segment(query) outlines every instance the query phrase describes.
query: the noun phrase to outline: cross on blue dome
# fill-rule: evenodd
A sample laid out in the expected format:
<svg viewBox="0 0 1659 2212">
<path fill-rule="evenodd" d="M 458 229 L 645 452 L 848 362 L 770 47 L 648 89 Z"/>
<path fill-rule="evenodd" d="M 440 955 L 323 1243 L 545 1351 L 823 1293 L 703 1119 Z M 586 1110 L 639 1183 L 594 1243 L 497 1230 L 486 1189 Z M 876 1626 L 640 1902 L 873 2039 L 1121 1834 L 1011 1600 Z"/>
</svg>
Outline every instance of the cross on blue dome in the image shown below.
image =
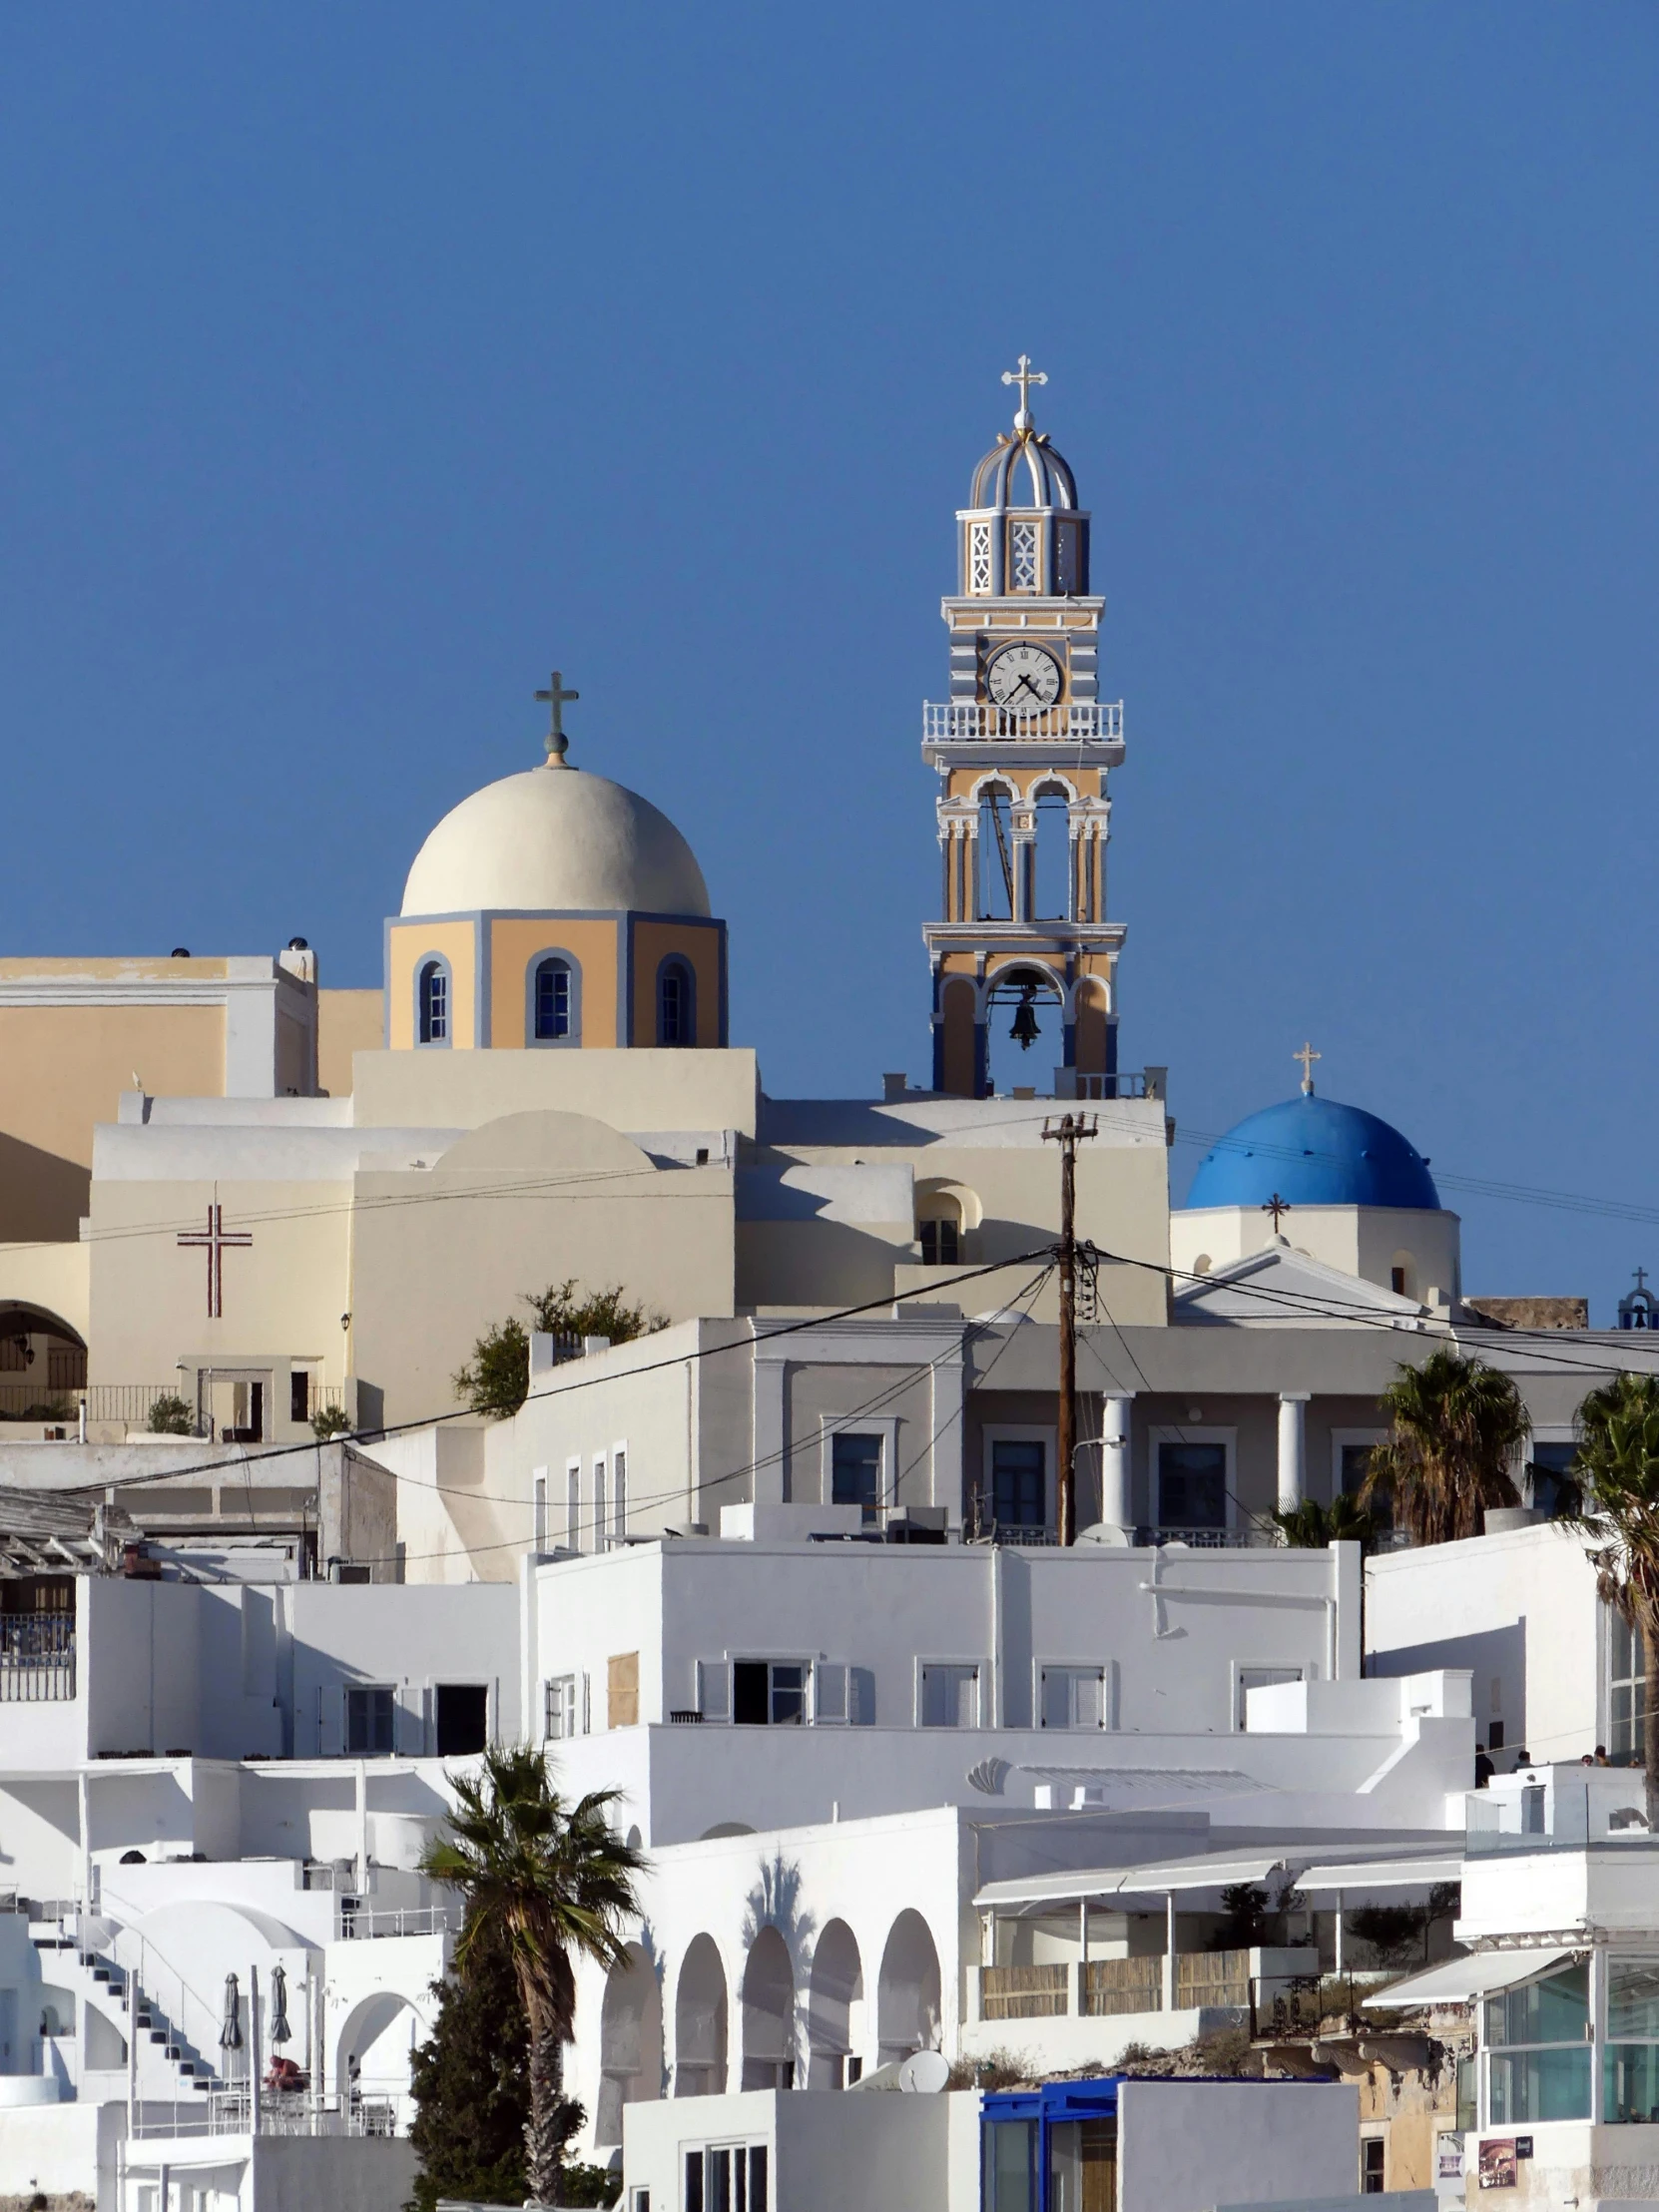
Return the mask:
<svg viewBox="0 0 1659 2212">
<path fill-rule="evenodd" d="M 1442 1206 L 1426 1161 L 1397 1130 L 1367 1111 L 1314 1095 L 1302 1095 L 1248 1116 L 1216 1143 L 1200 1163 L 1185 1203 L 1187 1209 L 1267 1206 L 1276 1195 L 1290 1207 L 1351 1206 L 1438 1211 Z"/>
</svg>

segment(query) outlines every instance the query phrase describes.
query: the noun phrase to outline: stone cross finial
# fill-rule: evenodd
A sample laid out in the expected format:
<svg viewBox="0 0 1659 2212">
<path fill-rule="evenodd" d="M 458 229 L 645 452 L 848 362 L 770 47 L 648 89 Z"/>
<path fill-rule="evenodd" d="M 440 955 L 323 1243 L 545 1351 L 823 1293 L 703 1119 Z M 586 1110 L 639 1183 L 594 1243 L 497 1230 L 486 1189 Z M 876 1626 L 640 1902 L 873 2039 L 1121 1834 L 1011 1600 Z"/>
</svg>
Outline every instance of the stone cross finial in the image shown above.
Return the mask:
<svg viewBox="0 0 1659 2212">
<path fill-rule="evenodd" d="M 536 691 L 535 698 L 550 705 L 550 728 L 545 741 L 549 764 L 563 765 L 569 742 L 562 728 L 562 705 L 579 699 L 580 695 L 576 690 L 563 688 L 561 672 L 556 669 L 552 672 L 550 688 Z"/>
<path fill-rule="evenodd" d="M 1315 1087 L 1312 1075 L 1312 1063 L 1322 1058 L 1322 1054 L 1314 1050 L 1306 1040 L 1304 1046 L 1292 1055 L 1293 1059 L 1301 1062 L 1303 1066 L 1302 1091 L 1305 1096 L 1313 1096 Z"/>
<path fill-rule="evenodd" d="M 1029 391 L 1032 384 L 1045 385 L 1048 379 L 1045 372 L 1036 371 L 1031 367 L 1028 355 L 1021 353 L 1016 371 L 1003 371 L 1001 380 L 1006 385 L 1019 385 L 1020 403 L 1014 419 L 1015 431 L 1027 431 L 1033 426 L 1029 406 Z"/>
</svg>

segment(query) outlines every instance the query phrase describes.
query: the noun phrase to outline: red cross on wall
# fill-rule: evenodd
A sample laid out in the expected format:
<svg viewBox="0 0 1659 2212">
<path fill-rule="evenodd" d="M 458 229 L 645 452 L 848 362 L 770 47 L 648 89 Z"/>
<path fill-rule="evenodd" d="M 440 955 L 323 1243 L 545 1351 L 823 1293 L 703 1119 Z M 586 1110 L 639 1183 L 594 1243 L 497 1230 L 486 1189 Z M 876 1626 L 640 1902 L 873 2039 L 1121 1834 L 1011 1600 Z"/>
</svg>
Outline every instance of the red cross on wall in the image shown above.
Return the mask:
<svg viewBox="0 0 1659 2212">
<path fill-rule="evenodd" d="M 232 1233 L 223 1229 L 223 1207 L 217 1201 L 209 1206 L 206 1231 L 179 1232 L 177 1242 L 181 1248 L 205 1249 L 208 1261 L 208 1318 L 223 1318 L 223 1254 L 226 1249 L 251 1248 L 254 1241 L 251 1232 Z"/>
</svg>

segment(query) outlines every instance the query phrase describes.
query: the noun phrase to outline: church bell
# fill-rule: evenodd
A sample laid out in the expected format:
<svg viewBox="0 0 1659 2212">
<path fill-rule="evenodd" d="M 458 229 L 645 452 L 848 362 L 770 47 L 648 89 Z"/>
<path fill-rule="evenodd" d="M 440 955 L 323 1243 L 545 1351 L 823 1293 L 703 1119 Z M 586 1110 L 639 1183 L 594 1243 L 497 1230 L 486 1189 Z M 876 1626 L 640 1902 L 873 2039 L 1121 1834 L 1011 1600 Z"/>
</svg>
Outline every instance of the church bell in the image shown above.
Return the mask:
<svg viewBox="0 0 1659 2212">
<path fill-rule="evenodd" d="M 1018 1043 L 1023 1051 L 1028 1051 L 1040 1033 L 1034 1009 L 1035 985 L 1028 984 L 1022 987 L 1020 1002 L 1015 1011 L 1009 1033 L 1010 1037 Z"/>
</svg>

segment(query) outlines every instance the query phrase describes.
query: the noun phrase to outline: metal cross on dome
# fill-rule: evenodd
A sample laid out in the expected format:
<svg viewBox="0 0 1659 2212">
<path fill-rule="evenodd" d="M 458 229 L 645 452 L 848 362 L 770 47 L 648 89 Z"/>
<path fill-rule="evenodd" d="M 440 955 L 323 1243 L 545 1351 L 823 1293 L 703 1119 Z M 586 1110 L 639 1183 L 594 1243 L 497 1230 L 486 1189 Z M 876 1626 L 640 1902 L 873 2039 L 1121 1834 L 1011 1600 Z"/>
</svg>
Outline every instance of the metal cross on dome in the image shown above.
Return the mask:
<svg viewBox="0 0 1659 2212">
<path fill-rule="evenodd" d="M 1003 371 L 1001 379 L 1005 386 L 1018 384 L 1020 392 L 1020 404 L 1014 420 L 1015 430 L 1029 430 L 1032 420 L 1029 408 L 1029 392 L 1032 384 L 1046 385 L 1047 375 L 1032 368 L 1028 354 L 1021 353 L 1016 371 Z"/>
<path fill-rule="evenodd" d="M 1276 1191 L 1270 1200 L 1264 1203 L 1261 1210 L 1269 1212 L 1272 1217 L 1274 1230 L 1277 1235 L 1283 1215 L 1293 1210 L 1289 1202 L 1284 1201 Z"/>
<path fill-rule="evenodd" d="M 1304 1046 L 1292 1055 L 1293 1059 L 1301 1062 L 1303 1066 L 1302 1091 L 1305 1096 L 1313 1096 L 1315 1088 L 1312 1073 L 1312 1064 L 1324 1056 L 1312 1048 L 1310 1043 L 1305 1041 Z"/>
<path fill-rule="evenodd" d="M 579 691 L 563 688 L 562 673 L 556 669 L 552 673 L 550 687 L 536 692 L 535 699 L 550 705 L 550 728 L 544 743 L 548 755 L 562 760 L 568 748 L 568 740 L 562 728 L 562 707 L 565 703 L 577 701 L 580 696 Z"/>
<path fill-rule="evenodd" d="M 254 1240 L 251 1232 L 227 1232 L 223 1226 L 223 1207 L 217 1201 L 208 1207 L 206 1231 L 179 1232 L 177 1240 L 179 1247 L 206 1250 L 208 1263 L 208 1318 L 223 1318 L 223 1254 L 226 1249 L 252 1248 Z"/>
</svg>

